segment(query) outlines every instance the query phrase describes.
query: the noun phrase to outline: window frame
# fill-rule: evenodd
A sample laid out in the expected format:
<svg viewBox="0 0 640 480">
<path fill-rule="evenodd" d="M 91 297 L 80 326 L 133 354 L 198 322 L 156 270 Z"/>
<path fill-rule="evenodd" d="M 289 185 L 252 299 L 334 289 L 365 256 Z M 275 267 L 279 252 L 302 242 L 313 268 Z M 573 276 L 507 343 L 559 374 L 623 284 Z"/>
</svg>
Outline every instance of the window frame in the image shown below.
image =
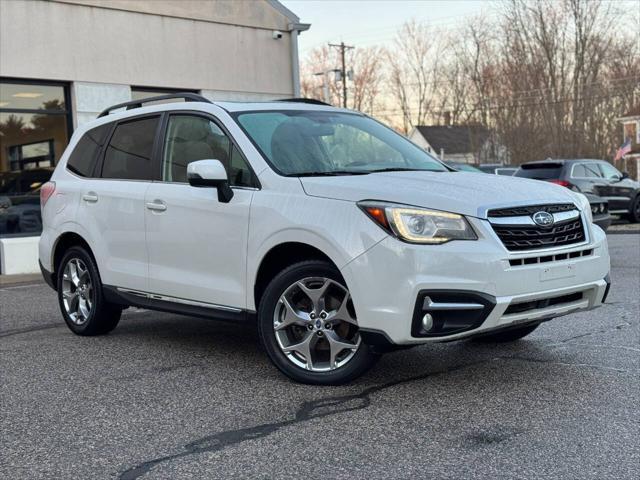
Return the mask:
<svg viewBox="0 0 640 480">
<path fill-rule="evenodd" d="M 149 113 L 126 117 L 113 121 L 111 127 L 100 152 L 91 179 L 109 181 L 147 182 L 150 183 L 158 180 L 156 165 L 158 161 L 157 155 L 158 153 L 158 143 L 164 116 L 164 112 L 152 112 Z M 116 130 L 119 125 L 154 117 L 158 117 L 158 122 L 154 136 L 152 151 L 150 159 L 151 160 L 152 172 L 151 178 L 147 179 L 133 179 L 103 178 L 104 163 L 107 149 L 111 142 Z"/>
<path fill-rule="evenodd" d="M 602 172 L 597 162 L 589 161 L 584 162 L 577 162 L 572 165 L 570 174 L 570 178 L 579 179 L 589 180 L 598 179 L 604 179 Z M 575 176 L 574 171 L 576 166 L 581 166 L 586 169 L 591 166 L 595 166 L 595 170 L 601 174 L 599 176 L 595 176 L 591 177 L 587 176 Z"/>
<path fill-rule="evenodd" d="M 223 122 L 213 115 L 207 112 L 192 110 L 172 110 L 164 112 L 163 118 L 161 123 L 159 139 L 156 140 L 161 142 L 158 147 L 158 155 L 156 159 L 157 162 L 154 168 L 158 183 L 181 185 L 188 185 L 188 182 L 169 182 L 162 179 L 163 162 L 169 122 L 171 116 L 194 116 L 206 119 L 214 123 L 229 139 L 233 148 L 235 147 L 250 170 L 255 181 L 255 186 L 237 186 L 229 184 L 232 189 L 257 190 L 261 190 L 262 188 L 260 181 L 254 169 L 236 140 L 226 127 Z M 230 150 L 230 162 L 232 153 Z"/>
</svg>

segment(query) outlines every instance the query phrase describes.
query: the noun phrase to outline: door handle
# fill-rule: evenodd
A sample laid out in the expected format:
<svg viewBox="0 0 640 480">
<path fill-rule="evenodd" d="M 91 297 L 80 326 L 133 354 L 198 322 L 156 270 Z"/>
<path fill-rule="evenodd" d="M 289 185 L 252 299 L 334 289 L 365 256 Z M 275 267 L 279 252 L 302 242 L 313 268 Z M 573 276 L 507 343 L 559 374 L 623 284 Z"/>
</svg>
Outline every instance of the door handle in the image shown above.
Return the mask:
<svg viewBox="0 0 640 480">
<path fill-rule="evenodd" d="M 167 207 L 165 203 L 160 201 L 156 201 L 152 202 L 147 202 L 146 205 L 147 209 L 154 211 L 162 212 L 167 210 Z"/>
<path fill-rule="evenodd" d="M 90 203 L 94 203 L 98 201 L 98 195 L 94 192 L 87 192 L 89 193 L 83 195 L 82 198 L 85 201 Z"/>
</svg>

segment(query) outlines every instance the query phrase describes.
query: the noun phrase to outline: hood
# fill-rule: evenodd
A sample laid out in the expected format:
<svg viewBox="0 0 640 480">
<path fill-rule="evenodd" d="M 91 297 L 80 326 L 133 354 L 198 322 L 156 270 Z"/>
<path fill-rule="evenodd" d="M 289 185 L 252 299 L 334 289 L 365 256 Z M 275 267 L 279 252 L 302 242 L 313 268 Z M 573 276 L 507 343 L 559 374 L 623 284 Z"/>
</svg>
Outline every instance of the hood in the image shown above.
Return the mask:
<svg viewBox="0 0 640 480">
<path fill-rule="evenodd" d="M 442 172 L 413 171 L 409 172 L 387 172 L 362 175 L 327 177 L 300 177 L 305 192 L 311 196 L 350 201 L 377 200 L 422 207 L 485 218 L 484 210 L 489 208 L 513 206 L 529 204 L 564 203 L 577 203 L 575 197 L 570 190 L 565 187 L 542 181 L 481 173 L 459 172 Z"/>
</svg>

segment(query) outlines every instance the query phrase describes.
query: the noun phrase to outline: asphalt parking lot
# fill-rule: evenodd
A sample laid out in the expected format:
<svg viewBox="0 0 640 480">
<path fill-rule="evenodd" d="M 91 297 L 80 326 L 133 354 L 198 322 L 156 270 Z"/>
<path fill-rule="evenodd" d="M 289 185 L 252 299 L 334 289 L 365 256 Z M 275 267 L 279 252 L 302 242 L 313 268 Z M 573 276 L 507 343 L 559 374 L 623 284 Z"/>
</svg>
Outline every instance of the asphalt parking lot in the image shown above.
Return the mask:
<svg viewBox="0 0 640 480">
<path fill-rule="evenodd" d="M 254 331 L 239 326 L 141 310 L 127 311 L 117 330 L 105 337 L 83 338 L 72 335 L 62 322 L 53 291 L 41 283 L 0 287 L 0 405 L 1 411 L 0 478 L 121 478 L 384 478 L 509 478 L 636 479 L 640 470 L 640 235 L 609 235 L 613 286 L 607 305 L 598 310 L 565 317 L 544 325 L 525 340 L 507 346 L 462 342 L 421 347 L 386 355 L 371 372 L 356 383 L 342 387 L 312 387 L 291 383 L 274 369 L 259 348 Z"/>
</svg>

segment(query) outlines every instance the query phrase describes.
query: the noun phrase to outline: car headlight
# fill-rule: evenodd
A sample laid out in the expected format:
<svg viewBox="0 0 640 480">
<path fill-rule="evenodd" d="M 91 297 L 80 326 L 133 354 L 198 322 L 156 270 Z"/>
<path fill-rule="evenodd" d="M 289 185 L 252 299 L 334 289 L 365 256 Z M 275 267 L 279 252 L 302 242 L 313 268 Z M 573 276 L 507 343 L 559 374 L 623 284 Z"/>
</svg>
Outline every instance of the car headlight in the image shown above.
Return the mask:
<svg viewBox="0 0 640 480">
<path fill-rule="evenodd" d="M 421 208 L 382 203 L 371 201 L 357 203 L 359 207 L 373 220 L 383 228 L 400 239 L 409 243 L 428 244 L 441 244 L 453 240 L 477 240 L 477 236 L 464 216 L 458 214 Z"/>
</svg>

